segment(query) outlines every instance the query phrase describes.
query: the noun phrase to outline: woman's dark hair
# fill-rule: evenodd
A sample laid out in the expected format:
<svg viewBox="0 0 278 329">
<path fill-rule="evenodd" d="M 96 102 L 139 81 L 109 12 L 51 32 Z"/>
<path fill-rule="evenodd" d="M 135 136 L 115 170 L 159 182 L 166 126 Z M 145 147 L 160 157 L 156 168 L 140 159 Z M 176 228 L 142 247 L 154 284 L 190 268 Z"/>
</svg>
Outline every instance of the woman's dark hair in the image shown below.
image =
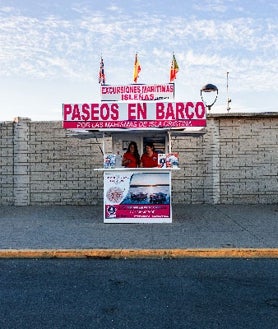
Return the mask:
<svg viewBox="0 0 278 329">
<path fill-rule="evenodd" d="M 153 152 L 154 150 L 154 146 L 153 142 L 148 142 L 145 144 L 145 148 L 147 146 L 152 148 Z"/>
<path fill-rule="evenodd" d="M 130 152 L 130 148 L 133 144 L 134 148 L 134 155 L 136 159 L 136 162 L 139 167 L 140 163 L 140 156 L 138 150 L 137 143 L 133 141 L 131 141 L 128 146 L 127 152 Z"/>
</svg>

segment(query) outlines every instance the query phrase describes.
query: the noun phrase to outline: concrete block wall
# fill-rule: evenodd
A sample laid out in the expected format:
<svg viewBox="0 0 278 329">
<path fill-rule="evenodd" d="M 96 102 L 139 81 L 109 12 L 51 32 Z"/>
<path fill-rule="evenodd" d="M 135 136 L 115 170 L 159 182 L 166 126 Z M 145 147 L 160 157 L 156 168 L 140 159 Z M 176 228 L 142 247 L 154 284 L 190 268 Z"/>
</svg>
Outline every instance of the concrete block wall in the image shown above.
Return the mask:
<svg viewBox="0 0 278 329">
<path fill-rule="evenodd" d="M 14 126 L 12 122 L 2 122 L 0 125 L 0 205 L 12 205 L 14 202 L 14 156 L 13 139 L 13 135 L 14 131 L 13 130 Z"/>
<path fill-rule="evenodd" d="M 102 177 L 94 172 L 94 168 L 102 166 L 102 156 L 99 149 L 99 143 L 94 139 L 87 139 L 83 140 L 75 138 L 69 136 L 68 132 L 61 128 L 61 122 L 33 122 L 30 126 L 29 146 L 30 156 L 30 204 L 53 204 L 62 205 L 73 204 L 77 205 L 98 204 L 102 198 L 102 192 L 100 187 L 102 186 Z"/>
<path fill-rule="evenodd" d="M 195 203 L 205 203 L 204 186 L 205 178 L 204 174 L 206 166 L 206 162 L 204 160 L 204 152 L 203 148 L 204 142 L 204 136 L 202 135 L 193 134 L 185 137 L 174 136 L 172 140 L 172 152 L 179 152 L 180 171 L 172 171 L 172 198 L 175 202 L 188 204 Z"/>
<path fill-rule="evenodd" d="M 208 115 L 206 134 L 193 134 L 185 136 L 174 136 L 172 140 L 172 150 L 179 152 L 181 170 L 172 172 L 172 202 L 188 204 L 209 203 L 239 204 L 258 203 L 278 203 L 278 113 L 266 114 L 250 114 Z M 100 149 L 103 143 L 102 139 L 93 138 L 83 139 L 74 138 L 69 132 L 63 129 L 60 122 L 35 122 L 25 118 L 18 118 L 13 122 L 0 123 L 0 205 L 64 205 L 68 204 L 81 205 L 101 204 L 103 196 L 103 173 L 93 170 L 103 166 L 103 158 Z M 105 141 L 106 152 L 112 152 L 111 138 L 107 137 Z"/>
<path fill-rule="evenodd" d="M 227 118 L 224 117 L 218 118 L 221 139 L 220 142 L 220 165 L 221 169 L 220 174 L 221 203 L 233 203 L 237 204 L 256 203 L 278 203 L 278 120 L 277 116 L 265 116 L 255 115 L 250 117 L 246 116 Z"/>
</svg>

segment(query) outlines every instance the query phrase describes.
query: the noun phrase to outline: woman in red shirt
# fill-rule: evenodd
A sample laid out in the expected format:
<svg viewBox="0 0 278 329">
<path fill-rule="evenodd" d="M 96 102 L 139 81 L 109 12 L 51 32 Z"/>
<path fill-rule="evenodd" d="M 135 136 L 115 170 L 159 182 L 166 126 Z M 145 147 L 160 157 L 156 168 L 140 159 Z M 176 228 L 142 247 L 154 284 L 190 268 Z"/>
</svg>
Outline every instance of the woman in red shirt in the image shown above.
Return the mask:
<svg viewBox="0 0 278 329">
<path fill-rule="evenodd" d="M 138 150 L 137 144 L 133 141 L 129 143 L 128 147 L 127 152 L 124 153 L 122 163 L 123 166 L 129 168 L 135 168 L 140 166 L 140 156 Z"/>
<path fill-rule="evenodd" d="M 146 168 L 157 167 L 158 165 L 158 156 L 157 152 L 155 152 L 153 143 L 152 142 L 148 142 L 145 146 L 145 152 L 142 156 L 141 159 L 141 166 Z"/>
</svg>

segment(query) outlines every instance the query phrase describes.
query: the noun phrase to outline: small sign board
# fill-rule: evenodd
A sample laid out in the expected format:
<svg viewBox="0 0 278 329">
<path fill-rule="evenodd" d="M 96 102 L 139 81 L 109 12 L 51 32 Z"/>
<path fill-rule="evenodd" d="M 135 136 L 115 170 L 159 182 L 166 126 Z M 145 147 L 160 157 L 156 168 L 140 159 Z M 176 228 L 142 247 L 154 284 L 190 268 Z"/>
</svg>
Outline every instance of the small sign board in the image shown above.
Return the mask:
<svg viewBox="0 0 278 329">
<path fill-rule="evenodd" d="M 175 86 L 174 83 L 169 83 L 165 84 L 159 84 L 149 85 L 141 84 L 119 85 L 101 85 L 100 89 L 101 99 L 103 101 L 130 101 L 134 102 L 151 101 L 158 101 L 170 99 L 173 99 L 174 97 Z"/>
</svg>

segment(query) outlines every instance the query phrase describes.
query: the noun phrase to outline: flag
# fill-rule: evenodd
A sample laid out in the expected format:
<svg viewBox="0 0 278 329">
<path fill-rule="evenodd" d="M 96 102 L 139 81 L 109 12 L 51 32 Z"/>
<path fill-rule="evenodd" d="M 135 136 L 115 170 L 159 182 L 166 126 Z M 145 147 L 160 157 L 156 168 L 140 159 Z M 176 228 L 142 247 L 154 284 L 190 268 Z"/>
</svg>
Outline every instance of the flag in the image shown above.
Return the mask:
<svg viewBox="0 0 278 329">
<path fill-rule="evenodd" d="M 137 54 L 135 56 L 134 70 L 133 79 L 136 84 L 137 82 L 137 80 L 139 76 L 140 70 L 141 72 L 141 67 L 139 62 Z"/>
<path fill-rule="evenodd" d="M 179 70 L 179 67 L 174 54 L 173 53 L 173 57 L 171 65 L 170 74 L 170 82 L 171 82 L 176 79 L 177 74 Z"/>
<path fill-rule="evenodd" d="M 105 80 L 104 65 L 103 59 L 102 56 L 100 62 L 99 77 L 99 83 L 101 84 L 105 84 Z"/>
</svg>

